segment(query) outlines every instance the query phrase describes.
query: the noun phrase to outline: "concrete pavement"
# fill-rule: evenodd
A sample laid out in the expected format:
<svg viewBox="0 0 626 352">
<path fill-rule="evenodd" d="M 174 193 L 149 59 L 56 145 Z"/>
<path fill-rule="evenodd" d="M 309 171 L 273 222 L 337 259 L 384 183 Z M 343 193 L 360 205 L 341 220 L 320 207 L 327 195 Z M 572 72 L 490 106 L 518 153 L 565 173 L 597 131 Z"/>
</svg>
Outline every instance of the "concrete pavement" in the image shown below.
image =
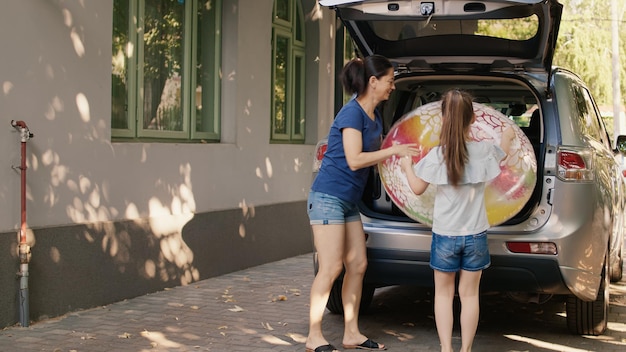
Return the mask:
<svg viewBox="0 0 626 352">
<path fill-rule="evenodd" d="M 309 288 L 313 278 L 312 256 L 307 254 L 209 279 L 189 285 L 142 296 L 106 306 L 72 313 L 60 317 L 34 323 L 29 328 L 11 327 L 0 331 L 0 351 L 48 351 L 52 352 L 115 351 L 303 351 L 308 327 Z M 622 351 L 626 349 L 626 281 L 614 286 L 607 335 L 596 338 L 581 337 L 567 333 L 562 314 L 563 304 L 557 301 L 546 306 L 514 304 L 497 296 L 483 298 L 483 309 L 474 351 Z M 414 288 L 392 287 L 377 290 L 370 313 L 361 316 L 361 329 L 366 335 L 387 345 L 390 351 L 439 351 L 439 345 L 432 315 L 431 291 Z M 324 321 L 325 336 L 336 346 L 340 348 L 343 324 L 341 316 L 328 313 Z"/>
</svg>

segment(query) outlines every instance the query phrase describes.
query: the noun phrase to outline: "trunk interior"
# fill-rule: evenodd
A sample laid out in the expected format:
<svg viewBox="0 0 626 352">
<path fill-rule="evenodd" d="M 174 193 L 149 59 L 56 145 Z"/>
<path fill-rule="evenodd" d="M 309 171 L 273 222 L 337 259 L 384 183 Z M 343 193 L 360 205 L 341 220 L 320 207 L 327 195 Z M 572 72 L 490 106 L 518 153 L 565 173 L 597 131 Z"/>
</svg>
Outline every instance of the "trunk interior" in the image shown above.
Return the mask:
<svg viewBox="0 0 626 352">
<path fill-rule="evenodd" d="M 529 84 L 521 80 L 497 75 L 474 76 L 454 75 L 437 76 L 427 75 L 415 75 L 411 76 L 396 77 L 396 89 L 391 95 L 388 101 L 382 103 L 380 108 L 383 118 L 383 138 L 394 124 L 398 120 L 421 105 L 440 100 L 443 93 L 448 90 L 454 88 L 465 90 L 474 95 L 474 101 L 491 107 L 513 120 L 522 130 L 532 144 L 537 161 L 537 168 L 538 176 L 542 174 L 542 126 L 538 94 Z M 382 184 L 376 167 L 371 167 L 370 176 L 360 206 L 362 214 L 372 218 L 384 220 L 414 222 L 395 205 L 387 194 Z M 526 220 L 538 204 L 541 193 L 541 181 L 537 183 L 530 199 L 521 211 L 502 225 L 513 225 Z"/>
</svg>

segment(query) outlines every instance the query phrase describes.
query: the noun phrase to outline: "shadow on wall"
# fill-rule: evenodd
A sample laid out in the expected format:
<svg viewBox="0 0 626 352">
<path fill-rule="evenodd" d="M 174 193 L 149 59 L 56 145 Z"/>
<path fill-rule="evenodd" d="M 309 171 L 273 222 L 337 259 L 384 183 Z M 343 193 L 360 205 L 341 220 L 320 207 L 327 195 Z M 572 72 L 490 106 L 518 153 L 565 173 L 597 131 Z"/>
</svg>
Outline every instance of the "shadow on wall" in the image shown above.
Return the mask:
<svg viewBox="0 0 626 352">
<path fill-rule="evenodd" d="M 154 233 L 152 220 L 67 226 L 33 229 L 38 244 L 33 248 L 30 269 L 30 318 L 35 321 L 57 316 L 73 311 L 100 306 L 176 286 L 183 285 L 218 275 L 313 251 L 304 201 L 260 207 L 196 214 L 183 225 L 181 230 L 168 233 Z M 0 258 L 0 263 L 4 269 L 0 278 L 0 326 L 13 325 L 17 320 L 17 302 L 18 282 L 14 279 L 18 261 L 14 255 Z M 16 248 L 17 243 L 15 233 L 0 235 L 0 244 L 5 254 Z M 173 216 L 160 218 L 158 222 L 175 223 L 181 221 Z"/>
</svg>

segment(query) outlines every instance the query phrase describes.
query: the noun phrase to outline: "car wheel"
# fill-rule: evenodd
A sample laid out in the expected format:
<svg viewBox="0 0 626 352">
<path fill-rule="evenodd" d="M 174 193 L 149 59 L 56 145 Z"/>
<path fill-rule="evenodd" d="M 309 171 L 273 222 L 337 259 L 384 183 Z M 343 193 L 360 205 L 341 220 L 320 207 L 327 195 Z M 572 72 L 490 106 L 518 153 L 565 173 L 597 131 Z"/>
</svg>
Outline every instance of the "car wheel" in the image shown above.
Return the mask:
<svg viewBox="0 0 626 352">
<path fill-rule="evenodd" d="M 622 280 L 623 274 L 623 259 L 622 250 L 621 248 L 618 255 L 618 259 L 611 263 L 610 272 L 610 278 L 611 282 L 618 282 Z"/>
<path fill-rule="evenodd" d="M 330 312 L 336 314 L 343 314 L 342 294 L 342 287 L 343 281 L 337 279 L 333 284 L 327 304 L 327 307 Z M 363 286 L 361 300 L 359 309 L 359 313 L 363 313 L 367 311 L 372 301 L 375 289 L 375 286 L 370 284 L 364 284 Z"/>
<path fill-rule="evenodd" d="M 566 307 L 567 323 L 569 331 L 576 334 L 585 335 L 592 335 L 596 336 L 604 333 L 607 327 L 608 318 L 609 296 L 609 288 L 610 284 L 608 272 L 609 271 L 608 258 L 605 258 L 605 262 L 602 274 L 602 280 L 600 285 L 598 294 L 595 301 L 584 301 L 573 295 L 567 296 Z"/>
</svg>

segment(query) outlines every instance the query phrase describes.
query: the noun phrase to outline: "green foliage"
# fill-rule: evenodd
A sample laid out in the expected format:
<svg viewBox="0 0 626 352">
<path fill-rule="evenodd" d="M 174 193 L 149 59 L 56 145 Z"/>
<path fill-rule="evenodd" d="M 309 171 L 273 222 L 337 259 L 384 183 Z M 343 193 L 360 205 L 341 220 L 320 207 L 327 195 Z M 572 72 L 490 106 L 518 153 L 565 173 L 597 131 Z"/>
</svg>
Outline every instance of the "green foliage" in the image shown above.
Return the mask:
<svg viewBox="0 0 626 352">
<path fill-rule="evenodd" d="M 610 0 L 560 0 L 564 7 L 554 60 L 554 64 L 571 70 L 577 73 L 588 86 L 598 105 L 612 105 L 612 64 L 611 11 Z M 620 28 L 619 34 L 620 38 L 620 56 L 624 52 L 626 43 L 626 33 Z M 621 87 L 626 87 L 626 76 L 624 66 L 620 64 Z M 618 5 L 619 17 L 621 19 L 626 0 L 617 0 Z"/>
<path fill-rule="evenodd" d="M 492 36 L 498 38 L 505 38 L 515 40 L 526 40 L 532 38 L 537 33 L 538 27 L 538 20 L 536 16 L 531 17 L 506 20 L 484 20 L 478 21 L 476 34 L 488 36 Z"/>
</svg>

